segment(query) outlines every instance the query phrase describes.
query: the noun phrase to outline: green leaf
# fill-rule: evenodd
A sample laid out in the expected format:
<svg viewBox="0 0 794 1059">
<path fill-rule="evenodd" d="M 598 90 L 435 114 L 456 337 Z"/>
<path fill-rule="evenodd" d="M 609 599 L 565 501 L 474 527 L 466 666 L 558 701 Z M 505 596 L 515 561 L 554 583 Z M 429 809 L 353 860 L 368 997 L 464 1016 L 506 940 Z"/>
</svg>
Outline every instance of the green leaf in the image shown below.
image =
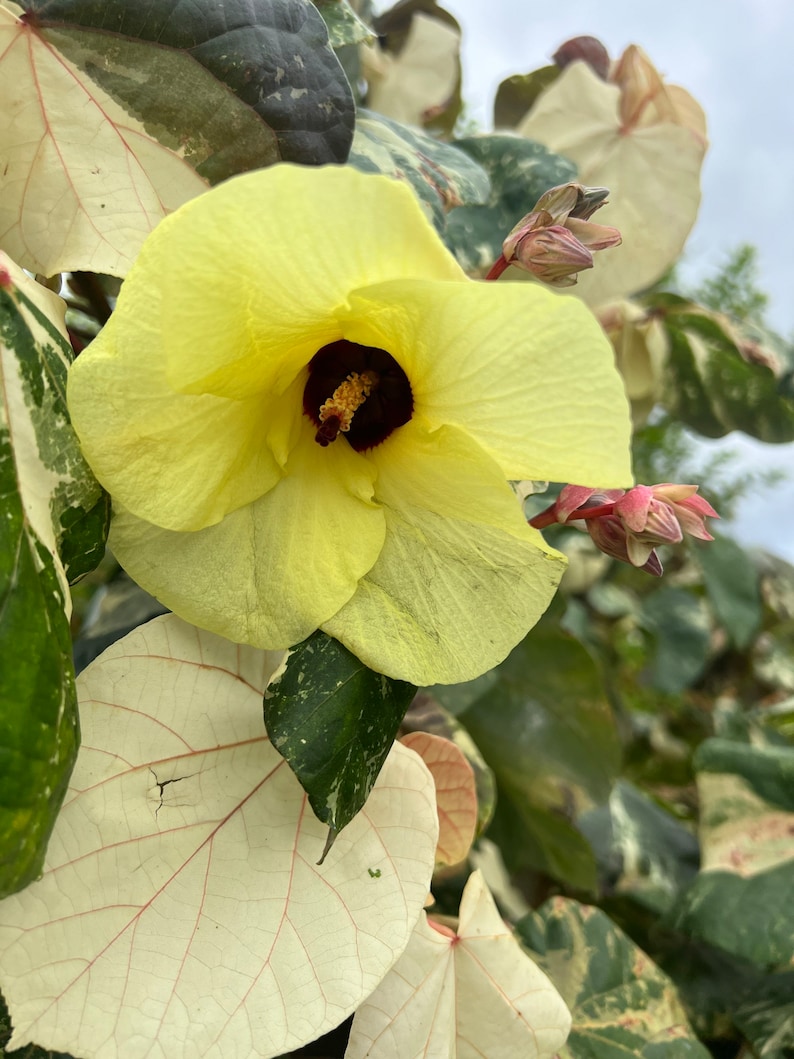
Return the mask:
<svg viewBox="0 0 794 1059">
<path fill-rule="evenodd" d="M 572 826 L 578 814 L 607 799 L 620 762 L 620 744 L 611 711 L 603 695 L 599 671 L 585 648 L 545 622 L 535 628 L 496 670 L 497 677 L 460 716 L 496 776 L 500 795 L 495 826 L 507 835 L 512 827 L 517 828 L 504 853 L 522 855 L 526 862 L 575 886 L 592 887 L 595 881 L 595 861 L 586 841 Z"/>
<path fill-rule="evenodd" d="M 708 660 L 710 647 L 710 630 L 708 614 L 702 600 L 686 590 L 673 587 L 665 587 L 649 593 L 643 601 L 642 622 L 655 635 L 656 649 L 652 666 L 652 683 L 661 691 L 677 693 L 692 685 L 704 671 Z"/>
<path fill-rule="evenodd" d="M 694 758 L 701 806 L 700 836 L 703 855 L 702 871 L 684 898 L 677 919 L 678 928 L 693 937 L 709 943 L 763 967 L 790 968 L 794 965 L 794 912 L 791 905 L 794 874 L 794 748 L 773 746 L 761 747 L 712 738 L 701 745 Z"/>
<path fill-rule="evenodd" d="M 479 203 L 486 200 L 489 189 L 488 178 L 482 167 L 460 150 L 392 120 L 360 108 L 348 163 L 363 172 L 380 173 L 405 180 L 412 188 L 440 233 L 444 235 L 448 219 L 448 212 L 462 203 Z"/>
<path fill-rule="evenodd" d="M 743 649 L 749 646 L 761 624 L 762 616 L 758 573 L 754 564 L 745 551 L 731 538 L 719 537 L 714 540 L 703 544 L 699 542 L 692 547 L 692 553 L 702 570 L 707 594 L 718 618 L 737 648 Z"/>
<path fill-rule="evenodd" d="M 401 721 L 417 689 L 413 685 L 371 671 L 336 640 L 319 631 L 288 652 L 285 663 L 269 684 L 264 697 L 265 726 L 274 746 L 290 766 L 304 788 L 316 816 L 330 827 L 329 846 L 335 836 L 362 809 L 392 745 Z"/>
<path fill-rule="evenodd" d="M 499 847 L 506 865 L 511 872 L 520 872 L 529 869 L 563 881 L 577 890 L 595 892 L 597 888 L 597 867 L 595 855 L 587 839 L 565 816 L 560 810 L 547 808 L 537 799 L 522 798 L 516 787 L 497 784 L 497 798 L 496 811 L 487 834 Z"/>
<path fill-rule="evenodd" d="M 565 1048 L 560 1051 L 560 1059 L 627 1059 L 631 1056 L 647 1059 L 709 1059 L 709 1054 L 693 1035 L 673 983 L 601 910 L 560 897 L 549 900 L 536 912 L 519 921 L 517 931 L 523 943 L 560 992 L 571 1010 L 574 1023 Z"/>
<path fill-rule="evenodd" d="M 753 990 L 752 996 L 743 1000 L 735 1011 L 735 1022 L 750 1041 L 760 1059 L 790 1059 L 794 1051 L 794 971 L 764 976 L 761 987 Z"/>
<path fill-rule="evenodd" d="M 351 90 L 327 39 L 327 29 L 318 11 L 309 0 L 260 0 L 255 5 L 243 0 L 196 0 L 188 5 L 175 5 L 169 0 L 145 0 L 131 4 L 124 0 L 31 0 L 24 6 L 41 33 L 72 64 L 106 92 L 166 147 L 180 148 L 191 165 L 212 184 L 243 170 L 264 166 L 282 159 L 310 165 L 345 161 L 353 133 L 354 109 Z"/>
<path fill-rule="evenodd" d="M 501 254 L 502 243 L 509 232 L 534 206 L 542 194 L 550 188 L 577 178 L 577 168 L 572 162 L 547 150 L 544 146 L 524 138 L 508 134 L 493 134 L 466 138 L 454 142 L 454 146 L 465 152 L 487 172 L 491 185 L 490 198 L 482 205 L 464 205 L 453 211 L 448 220 L 447 238 L 463 268 L 472 274 L 484 274 Z"/>
<path fill-rule="evenodd" d="M 667 912 L 696 875 L 699 861 L 699 848 L 697 840 L 672 814 L 668 813 L 632 784 L 619 779 L 610 795 L 608 807 L 594 810 L 580 818 L 579 827 L 589 839 L 598 856 L 599 865 L 607 876 L 607 885 L 611 893 L 631 896 L 641 904 L 658 913 Z"/>
<path fill-rule="evenodd" d="M 561 72 L 561 68 L 554 64 L 539 69 L 525 75 L 513 75 L 502 81 L 498 87 L 494 103 L 494 126 L 498 129 L 513 129 L 520 123 L 541 93 L 555 81 Z"/>
<path fill-rule="evenodd" d="M 647 304 L 661 315 L 669 341 L 669 349 L 663 373 L 662 403 L 669 413 L 706 437 L 721 437 L 733 430 L 740 430 L 765 442 L 780 443 L 794 441 L 794 397 L 785 392 L 784 376 L 775 374 L 767 357 L 757 358 L 755 346 L 742 341 L 727 319 L 675 295 L 659 294 L 647 299 Z"/>
<path fill-rule="evenodd" d="M 4 518 L 0 522 L 0 834 L 0 897 L 26 885 L 37 875 L 77 751 L 78 727 L 69 623 L 70 605 L 66 573 L 59 552 L 66 556 L 70 576 L 89 570 L 102 554 L 106 518 L 101 490 L 84 460 L 68 419 L 65 398 L 65 379 L 71 352 L 63 326 L 64 306 L 60 299 L 31 280 L 4 255 L 0 265 L 0 494 Z"/>
<path fill-rule="evenodd" d="M 357 45 L 361 43 L 370 43 L 375 39 L 376 33 L 359 16 L 347 0 L 314 0 L 315 5 L 318 9 L 327 27 L 330 45 L 335 49 L 349 45 Z"/>
</svg>

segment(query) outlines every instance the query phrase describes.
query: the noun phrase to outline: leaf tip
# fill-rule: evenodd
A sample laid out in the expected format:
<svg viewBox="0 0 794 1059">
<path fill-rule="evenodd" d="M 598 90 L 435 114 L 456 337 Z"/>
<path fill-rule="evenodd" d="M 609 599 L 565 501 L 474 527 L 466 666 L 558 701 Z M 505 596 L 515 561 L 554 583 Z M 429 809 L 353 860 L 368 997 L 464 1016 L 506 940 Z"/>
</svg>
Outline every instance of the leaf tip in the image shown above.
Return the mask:
<svg viewBox="0 0 794 1059">
<path fill-rule="evenodd" d="M 328 833 L 325 845 L 320 858 L 317 863 L 318 866 L 323 864 L 327 855 L 330 851 L 339 833 L 338 829 L 333 827 L 329 827 Z"/>
</svg>

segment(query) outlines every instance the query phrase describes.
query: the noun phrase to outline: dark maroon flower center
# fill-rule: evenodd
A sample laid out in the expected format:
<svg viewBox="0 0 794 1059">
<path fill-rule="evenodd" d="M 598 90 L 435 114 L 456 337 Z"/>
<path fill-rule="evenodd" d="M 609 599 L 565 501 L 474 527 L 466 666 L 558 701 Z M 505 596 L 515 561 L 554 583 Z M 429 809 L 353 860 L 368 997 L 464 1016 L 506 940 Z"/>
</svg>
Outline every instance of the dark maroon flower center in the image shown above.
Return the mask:
<svg viewBox="0 0 794 1059">
<path fill-rule="evenodd" d="M 322 347 L 309 362 L 309 377 L 304 390 L 303 402 L 304 412 L 318 428 L 315 440 L 324 447 L 334 441 L 341 432 L 355 451 L 362 451 L 375 447 L 383 441 L 397 428 L 410 420 L 413 410 L 413 396 L 407 376 L 394 358 L 384 350 L 341 339 Z"/>
</svg>

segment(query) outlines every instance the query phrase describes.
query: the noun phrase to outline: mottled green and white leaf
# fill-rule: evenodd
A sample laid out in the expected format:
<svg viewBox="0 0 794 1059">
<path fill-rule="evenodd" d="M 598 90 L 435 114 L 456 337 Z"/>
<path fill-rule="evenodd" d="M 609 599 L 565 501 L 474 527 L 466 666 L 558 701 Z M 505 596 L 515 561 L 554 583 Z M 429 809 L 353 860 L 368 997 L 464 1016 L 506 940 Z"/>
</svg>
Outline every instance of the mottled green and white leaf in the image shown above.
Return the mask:
<svg viewBox="0 0 794 1059">
<path fill-rule="evenodd" d="M 357 13 L 347 0 L 314 0 L 315 5 L 322 16 L 328 30 L 329 40 L 330 45 L 335 49 L 346 46 L 364 43 L 370 43 L 375 37 L 375 32 Z"/>
<path fill-rule="evenodd" d="M 702 872 L 685 896 L 678 917 L 678 927 L 689 934 L 766 968 L 794 969 L 794 914 L 790 905 L 794 881 L 794 749 L 786 746 L 758 746 L 712 738 L 699 747 L 694 759 L 701 810 L 700 836 L 703 853 Z"/>
<path fill-rule="evenodd" d="M 416 691 L 415 686 L 370 670 L 339 642 L 319 631 L 287 652 L 284 661 L 264 694 L 264 720 L 273 747 L 285 759 L 307 793 L 314 813 L 330 828 L 329 844 L 364 806 L 395 739 L 401 721 Z"/>
<path fill-rule="evenodd" d="M 360 108 L 348 163 L 363 172 L 381 173 L 406 181 L 412 188 L 439 232 L 444 237 L 450 211 L 464 203 L 480 203 L 486 200 L 490 187 L 487 174 L 477 162 L 453 146 L 441 142 L 421 132 Z"/>
<path fill-rule="evenodd" d="M 738 334 L 725 318 L 676 295 L 658 294 L 647 299 L 646 304 L 657 313 L 665 328 L 668 339 L 668 351 L 663 363 L 661 402 L 669 413 L 699 433 L 709 437 L 721 437 L 734 429 L 769 443 L 782 443 L 794 440 L 794 396 L 787 392 L 783 378 L 777 374 L 768 358 L 754 358 L 751 345 L 740 341 Z"/>
<path fill-rule="evenodd" d="M 102 553 L 107 519 L 104 495 L 83 459 L 68 419 L 65 401 L 65 379 L 71 352 L 64 326 L 64 302 L 32 280 L 4 254 L 0 253 L 0 494 L 3 516 L 0 520 L 0 852 L 0 897 L 13 891 L 37 876 L 77 750 L 78 730 L 69 626 L 71 604 L 67 581 L 95 565 Z M 68 555 L 68 570 L 60 555 Z"/>
<path fill-rule="evenodd" d="M 696 875 L 699 863 L 699 847 L 696 837 L 675 818 L 628 781 L 621 779 L 615 785 L 610 795 L 608 805 L 585 814 L 579 821 L 579 827 L 588 838 L 596 852 L 602 874 L 610 893 L 628 895 L 641 904 L 659 914 L 669 910 Z"/>
<path fill-rule="evenodd" d="M 698 1041 L 691 1030 L 673 982 L 602 911 L 559 896 L 546 902 L 536 913 L 532 913 L 517 923 L 517 932 L 534 959 L 547 974 L 571 1010 L 573 1023 L 567 1044 L 559 1053 L 561 1059 L 626 1059 L 630 1056 L 640 1059 L 709 1059 L 709 1053 Z"/>
</svg>

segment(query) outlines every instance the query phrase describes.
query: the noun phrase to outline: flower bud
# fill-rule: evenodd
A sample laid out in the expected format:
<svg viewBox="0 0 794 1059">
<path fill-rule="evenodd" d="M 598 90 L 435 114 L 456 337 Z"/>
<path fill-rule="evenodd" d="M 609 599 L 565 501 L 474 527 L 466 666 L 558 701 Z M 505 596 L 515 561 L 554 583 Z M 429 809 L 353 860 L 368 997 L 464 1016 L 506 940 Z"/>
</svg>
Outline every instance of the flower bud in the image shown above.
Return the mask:
<svg viewBox="0 0 794 1059">
<path fill-rule="evenodd" d="M 559 225 L 530 230 L 518 238 L 510 261 L 553 286 L 570 286 L 576 283 L 575 273 L 593 266 L 593 256 L 568 229 Z"/>
<path fill-rule="evenodd" d="M 502 256 L 486 278 L 495 278 L 510 264 L 514 264 L 553 286 L 570 286 L 576 284 L 576 273 L 593 267 L 592 252 L 617 245 L 622 241 L 619 231 L 612 227 L 594 224 L 587 219 L 606 201 L 608 190 L 604 188 L 588 188 L 573 181 L 550 189 L 542 195 L 531 212 L 524 216 L 503 241 Z"/>
<path fill-rule="evenodd" d="M 585 487 L 566 485 L 552 506 L 529 521 L 538 530 L 556 522 L 566 523 L 582 519 L 594 543 L 606 554 L 658 576 L 662 573 L 662 566 L 654 550 L 656 545 L 679 543 L 685 534 L 705 540 L 714 540 L 705 525 L 705 517 L 720 518 L 710 504 L 697 494 L 698 487 L 693 485 L 664 483 L 653 486 L 638 485 L 628 491 L 618 490 L 599 491 Z"/>
</svg>

